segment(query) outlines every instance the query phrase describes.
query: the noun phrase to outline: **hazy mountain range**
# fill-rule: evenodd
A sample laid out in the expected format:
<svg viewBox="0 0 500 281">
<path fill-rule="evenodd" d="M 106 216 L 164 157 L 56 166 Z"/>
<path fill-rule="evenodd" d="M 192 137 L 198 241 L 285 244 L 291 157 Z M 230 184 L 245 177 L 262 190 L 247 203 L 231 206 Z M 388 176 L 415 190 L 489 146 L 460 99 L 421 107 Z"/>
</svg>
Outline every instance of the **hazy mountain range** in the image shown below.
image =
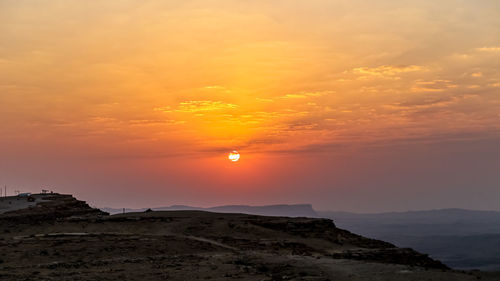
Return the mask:
<svg viewBox="0 0 500 281">
<path fill-rule="evenodd" d="M 344 212 L 317 212 L 320 216 L 333 219 L 337 226 L 365 236 L 390 242 L 400 247 L 410 247 L 418 251 L 428 253 L 431 257 L 439 259 L 452 268 L 464 269 L 500 270 L 500 212 L 490 211 L 478 211 L 459 209 L 444 209 L 440 210 L 400 212 L 396 213 L 360 214 Z"/>
</svg>

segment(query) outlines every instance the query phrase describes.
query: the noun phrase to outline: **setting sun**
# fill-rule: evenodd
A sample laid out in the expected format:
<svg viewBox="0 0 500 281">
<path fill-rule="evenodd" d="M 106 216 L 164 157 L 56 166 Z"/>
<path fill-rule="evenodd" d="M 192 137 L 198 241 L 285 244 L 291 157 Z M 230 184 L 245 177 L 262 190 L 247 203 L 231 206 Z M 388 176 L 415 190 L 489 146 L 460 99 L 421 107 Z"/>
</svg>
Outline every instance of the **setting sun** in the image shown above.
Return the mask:
<svg viewBox="0 0 500 281">
<path fill-rule="evenodd" d="M 240 155 L 237 151 L 233 151 L 229 153 L 228 158 L 230 160 L 234 162 L 236 162 L 240 159 Z"/>
</svg>

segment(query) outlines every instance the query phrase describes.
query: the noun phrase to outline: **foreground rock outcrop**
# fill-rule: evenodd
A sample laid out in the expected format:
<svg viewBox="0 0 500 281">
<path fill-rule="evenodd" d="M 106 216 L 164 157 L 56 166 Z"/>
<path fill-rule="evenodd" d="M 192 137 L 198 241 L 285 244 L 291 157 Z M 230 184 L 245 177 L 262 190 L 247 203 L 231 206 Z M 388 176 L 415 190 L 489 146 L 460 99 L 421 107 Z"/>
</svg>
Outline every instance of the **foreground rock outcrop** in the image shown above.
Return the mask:
<svg viewBox="0 0 500 281">
<path fill-rule="evenodd" d="M 27 209 L 4 213 L 0 218 L 0 280 L 329 280 L 476 280 L 480 277 L 486 280 L 491 277 L 480 273 L 468 273 L 452 271 L 441 263 L 411 249 L 402 249 L 388 243 L 359 236 L 336 227 L 333 221 L 326 219 L 304 218 L 270 217 L 240 214 L 227 214 L 196 211 L 176 211 L 131 213 L 109 216 L 70 196 L 56 195 L 50 199 Z"/>
<path fill-rule="evenodd" d="M 92 208 L 84 201 L 77 200 L 76 198 L 71 195 L 57 194 L 36 194 L 25 197 L 10 197 L 13 204 L 18 204 L 23 202 L 21 201 L 32 201 L 35 203 L 26 208 L 7 211 L 0 215 L 0 221 L 12 221 L 22 223 L 28 223 L 54 220 L 58 219 L 62 219 L 73 216 L 88 216 L 92 217 L 97 216 L 109 215 L 109 214 L 98 209 Z"/>
</svg>

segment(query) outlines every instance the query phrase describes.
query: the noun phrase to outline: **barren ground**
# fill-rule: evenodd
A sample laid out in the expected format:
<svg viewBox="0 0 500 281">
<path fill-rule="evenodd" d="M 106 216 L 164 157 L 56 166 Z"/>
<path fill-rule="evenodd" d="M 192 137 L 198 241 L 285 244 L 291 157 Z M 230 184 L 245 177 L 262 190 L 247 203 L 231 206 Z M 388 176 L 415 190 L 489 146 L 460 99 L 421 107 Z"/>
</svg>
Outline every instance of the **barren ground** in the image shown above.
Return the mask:
<svg viewBox="0 0 500 281">
<path fill-rule="evenodd" d="M 87 214 L 82 211 L 88 208 L 65 197 L 63 205 L 38 206 L 29 212 L 19 211 L 0 215 L 0 280 L 326 280 L 427 280 L 464 280 L 500 280 L 497 273 L 463 272 L 450 270 L 440 263 L 410 249 L 401 249 L 384 242 L 365 238 L 337 228 L 331 220 L 304 218 L 269 217 L 238 214 L 225 214 L 196 211 L 179 211 L 132 213 L 110 216 L 100 214 L 93 211 Z M 72 215 L 62 215 L 69 210 Z M 71 209 L 66 208 L 69 203 Z"/>
</svg>

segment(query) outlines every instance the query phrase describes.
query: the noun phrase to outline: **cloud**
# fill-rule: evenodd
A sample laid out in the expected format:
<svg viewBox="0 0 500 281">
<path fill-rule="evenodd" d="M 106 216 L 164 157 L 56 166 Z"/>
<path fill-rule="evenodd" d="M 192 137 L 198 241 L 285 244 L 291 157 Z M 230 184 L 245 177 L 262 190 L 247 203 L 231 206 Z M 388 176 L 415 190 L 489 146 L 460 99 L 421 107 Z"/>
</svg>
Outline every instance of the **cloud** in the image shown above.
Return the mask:
<svg viewBox="0 0 500 281">
<path fill-rule="evenodd" d="M 288 94 L 284 96 L 281 98 L 290 99 L 305 98 L 309 97 L 307 95 L 299 94 Z"/>
<path fill-rule="evenodd" d="M 287 94 L 281 97 L 281 98 L 286 99 L 301 99 L 313 97 L 320 97 L 330 93 L 335 93 L 332 91 L 320 91 L 316 92 L 311 92 L 301 93 L 291 94 Z"/>
<path fill-rule="evenodd" d="M 190 101 L 185 101 L 178 104 L 177 108 L 174 109 L 168 106 L 162 107 L 154 108 L 155 111 L 170 112 L 192 113 L 196 113 L 214 111 L 223 110 L 234 109 L 238 107 L 237 105 L 220 101 L 200 100 L 192 100 Z"/>
<path fill-rule="evenodd" d="M 135 119 L 133 120 L 129 120 L 129 124 L 133 126 L 151 126 L 169 124 L 181 124 L 185 122 L 181 121 L 172 120 L 152 119 Z"/>
<path fill-rule="evenodd" d="M 478 124 L 471 126 L 470 125 L 482 118 L 479 114 L 475 113 L 475 107 L 481 100 L 481 96 L 475 94 L 455 95 L 448 93 L 444 93 L 439 95 L 432 95 L 422 96 L 414 100 L 400 102 L 385 106 L 383 107 L 393 113 L 393 116 L 399 116 L 404 119 L 409 120 L 418 127 L 425 128 L 422 132 L 426 131 L 430 133 L 436 129 L 438 125 L 443 123 L 450 124 L 449 122 L 455 123 L 452 128 L 448 128 L 451 132 L 458 128 L 467 129 L 469 125 L 472 129 Z M 411 130 L 411 127 L 406 127 L 407 130 Z M 442 132 L 442 129 L 437 130 Z"/>
<path fill-rule="evenodd" d="M 438 98 L 410 101 L 397 103 L 390 105 L 385 106 L 386 108 L 393 109 L 416 110 L 420 110 L 425 109 L 434 108 L 438 107 L 439 108 L 447 106 L 453 103 L 454 102 L 454 98 L 450 97 L 438 97 Z"/>
<path fill-rule="evenodd" d="M 352 69 L 352 73 L 363 75 L 382 77 L 391 77 L 403 73 L 414 72 L 426 70 L 424 67 L 416 65 L 397 66 L 393 65 L 384 65 L 376 67 L 361 67 Z"/>
<path fill-rule="evenodd" d="M 224 86 L 218 85 L 210 85 L 201 88 L 202 90 L 211 91 L 227 93 L 230 93 L 231 91 L 231 90 Z"/>
<path fill-rule="evenodd" d="M 500 47 L 483 47 L 479 48 L 476 48 L 477 51 L 484 52 L 500 52 Z"/>
<path fill-rule="evenodd" d="M 417 80 L 415 84 L 411 89 L 414 92 L 442 92 L 449 89 L 453 88 L 457 88 L 457 85 L 453 84 L 450 80 L 437 79 L 435 80 L 429 81 Z"/>
<path fill-rule="evenodd" d="M 256 100 L 260 102 L 274 102 L 274 101 L 273 99 L 265 98 L 258 98 L 257 96 Z"/>
<path fill-rule="evenodd" d="M 221 90 L 225 90 L 227 89 L 223 86 L 217 85 L 212 85 L 203 87 L 205 89 L 214 89 Z"/>
</svg>

